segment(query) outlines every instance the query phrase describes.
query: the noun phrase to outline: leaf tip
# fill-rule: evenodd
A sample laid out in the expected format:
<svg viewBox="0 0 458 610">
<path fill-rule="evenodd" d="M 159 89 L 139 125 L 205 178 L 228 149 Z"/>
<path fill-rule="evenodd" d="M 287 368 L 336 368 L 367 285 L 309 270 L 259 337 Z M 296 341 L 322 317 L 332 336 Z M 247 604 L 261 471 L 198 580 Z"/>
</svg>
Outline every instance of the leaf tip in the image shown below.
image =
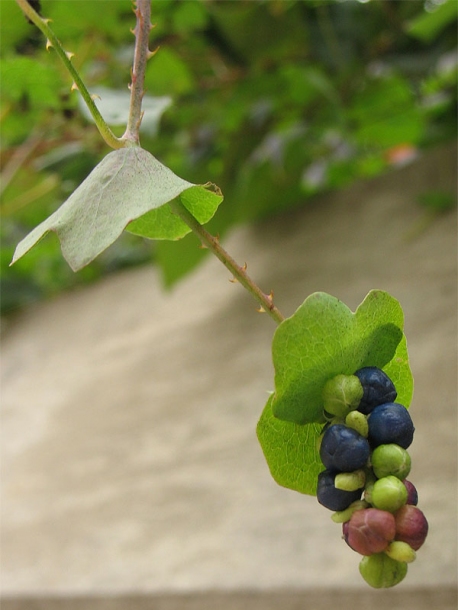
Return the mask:
<svg viewBox="0 0 458 610">
<path fill-rule="evenodd" d="M 211 182 L 208 182 L 204 184 L 203 183 L 202 187 L 220 197 L 223 197 L 223 194 L 219 186 Z"/>
</svg>

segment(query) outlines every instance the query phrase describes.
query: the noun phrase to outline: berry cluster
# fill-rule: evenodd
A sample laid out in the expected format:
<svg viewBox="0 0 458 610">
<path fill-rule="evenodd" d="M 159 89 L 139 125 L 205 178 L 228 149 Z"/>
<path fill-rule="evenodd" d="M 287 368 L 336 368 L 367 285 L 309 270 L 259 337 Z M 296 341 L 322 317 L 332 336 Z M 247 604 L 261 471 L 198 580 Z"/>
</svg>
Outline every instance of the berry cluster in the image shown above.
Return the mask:
<svg viewBox="0 0 458 610">
<path fill-rule="evenodd" d="M 318 475 L 317 498 L 321 505 L 335 512 L 332 517 L 335 522 L 342 523 L 344 540 L 353 550 L 363 555 L 360 565 L 360 573 L 367 583 L 376 588 L 395 586 L 406 576 L 408 563 L 413 562 L 428 533 L 428 523 L 422 511 L 417 508 L 418 496 L 414 485 L 407 480 L 411 467 L 411 459 L 407 449 L 413 441 L 414 428 L 409 412 L 403 405 L 395 402 L 397 393 L 393 383 L 383 371 L 375 367 L 364 367 L 351 376 L 339 375 L 326 384 L 323 394 L 325 414 L 329 420 L 320 441 L 320 457 L 326 469 Z"/>
</svg>

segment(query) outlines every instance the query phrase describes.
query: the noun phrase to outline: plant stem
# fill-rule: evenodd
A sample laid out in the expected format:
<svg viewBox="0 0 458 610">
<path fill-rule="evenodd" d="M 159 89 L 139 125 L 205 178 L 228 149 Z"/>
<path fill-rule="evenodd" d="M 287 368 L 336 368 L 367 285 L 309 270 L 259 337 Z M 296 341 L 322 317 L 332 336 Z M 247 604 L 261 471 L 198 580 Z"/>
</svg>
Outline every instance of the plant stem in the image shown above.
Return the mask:
<svg viewBox="0 0 458 610">
<path fill-rule="evenodd" d="M 137 19 L 136 28 L 132 31 L 136 38 L 135 44 L 133 65 L 131 74 L 132 78 L 130 87 L 131 93 L 130 106 L 127 127 L 122 139 L 127 140 L 139 145 L 139 130 L 143 114 L 141 109 L 144 92 L 143 88 L 147 61 L 154 53 L 150 52 L 148 47 L 149 35 L 151 28 L 150 20 L 151 12 L 150 0 L 137 0 L 136 5 L 135 14 Z"/>
<path fill-rule="evenodd" d="M 115 149 L 127 146 L 139 146 L 139 130 L 142 118 L 142 100 L 144 93 L 144 80 L 147 61 L 153 54 L 148 47 L 149 35 L 151 27 L 150 20 L 150 0 L 136 0 L 135 14 L 137 19 L 136 28 L 132 31 L 136 38 L 132 71 L 130 108 L 126 130 L 121 139 L 116 137 L 104 120 L 78 73 L 71 61 L 72 54 L 66 52 L 48 24 L 49 20 L 43 19 L 31 6 L 27 0 L 16 0 L 23 13 L 40 29 L 47 39 L 47 48 L 53 47 L 74 79 L 74 87 L 78 89 L 89 109 L 100 133 L 108 145 Z M 204 246 L 208 247 L 233 275 L 236 280 L 260 303 L 260 311 L 264 311 L 279 325 L 285 318 L 273 303 L 273 293 L 265 294 L 253 281 L 246 272 L 246 265 L 240 266 L 221 246 L 218 239 L 207 232 L 197 220 L 180 201 L 177 199 L 169 203 L 172 209 L 191 229 L 198 237 Z"/>
<path fill-rule="evenodd" d="M 18 5 L 31 22 L 38 27 L 47 39 L 47 48 L 53 47 L 72 77 L 74 82 L 74 88 L 78 89 L 94 119 L 97 127 L 102 137 L 109 146 L 114 149 L 118 149 L 126 146 L 126 142 L 122 139 L 115 136 L 104 120 L 77 71 L 71 61 L 72 54 L 65 51 L 62 45 L 48 24 L 49 20 L 41 18 L 26 0 L 16 0 Z"/>
<path fill-rule="evenodd" d="M 278 325 L 285 319 L 273 302 L 273 294 L 266 295 L 249 276 L 246 271 L 246 265 L 240 266 L 236 262 L 220 244 L 218 238 L 207 232 L 197 220 L 181 202 L 178 198 L 169 203 L 171 208 L 191 229 L 198 237 L 204 246 L 210 249 L 214 255 L 218 258 L 233 275 L 236 280 L 257 300 L 261 307 L 261 311 L 265 311 Z"/>
</svg>

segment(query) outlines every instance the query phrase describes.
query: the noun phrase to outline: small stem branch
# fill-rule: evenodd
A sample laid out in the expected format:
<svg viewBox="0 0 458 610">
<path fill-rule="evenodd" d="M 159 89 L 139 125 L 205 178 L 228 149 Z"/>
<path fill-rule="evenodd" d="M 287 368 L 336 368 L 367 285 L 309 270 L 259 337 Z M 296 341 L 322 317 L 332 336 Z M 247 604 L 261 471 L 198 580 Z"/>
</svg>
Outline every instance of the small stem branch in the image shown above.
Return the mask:
<svg viewBox="0 0 458 610">
<path fill-rule="evenodd" d="M 15 151 L 5 166 L 0 175 L 1 179 L 0 184 L 0 198 L 17 173 L 41 141 L 43 134 L 41 130 L 35 129 L 29 136 Z"/>
<path fill-rule="evenodd" d="M 47 39 L 47 47 L 53 47 L 72 77 L 74 82 L 74 86 L 78 89 L 94 119 L 97 127 L 104 140 L 111 148 L 116 149 L 123 148 L 126 144 L 122 139 L 116 137 L 104 120 L 77 71 L 71 61 L 71 54 L 66 52 L 58 39 L 48 24 L 49 20 L 41 18 L 26 0 L 16 0 L 18 5 L 31 22 L 38 27 Z"/>
<path fill-rule="evenodd" d="M 263 292 L 254 282 L 249 276 L 246 271 L 246 266 L 241 267 L 220 244 L 218 239 L 206 231 L 203 227 L 182 203 L 177 198 L 169 204 L 174 212 L 185 222 L 198 237 L 204 246 L 210 249 L 213 253 L 225 266 L 233 275 L 236 280 L 255 298 L 265 312 L 279 325 L 284 319 L 284 317 L 274 304 L 272 293 L 268 295 Z"/>
<path fill-rule="evenodd" d="M 130 105 L 128 121 L 123 139 L 139 145 L 139 130 L 142 118 L 142 100 L 144 93 L 144 82 L 146 66 L 148 60 L 152 55 L 148 48 L 149 35 L 151 28 L 150 22 L 151 12 L 150 0 L 137 0 L 136 5 L 135 14 L 137 19 L 136 28 L 132 31 L 136 37 L 132 70 L 132 78 L 130 87 L 131 93 Z"/>
</svg>

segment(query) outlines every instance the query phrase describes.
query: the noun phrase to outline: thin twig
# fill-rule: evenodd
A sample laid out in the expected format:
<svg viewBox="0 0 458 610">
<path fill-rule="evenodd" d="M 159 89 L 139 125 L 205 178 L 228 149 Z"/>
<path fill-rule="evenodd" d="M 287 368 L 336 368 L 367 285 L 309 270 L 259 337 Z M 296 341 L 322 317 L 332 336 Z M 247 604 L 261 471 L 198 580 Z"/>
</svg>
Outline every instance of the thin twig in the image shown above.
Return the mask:
<svg viewBox="0 0 458 610">
<path fill-rule="evenodd" d="M 142 100 L 144 93 L 144 82 L 146 66 L 148 60 L 153 54 L 148 48 L 149 35 L 151 28 L 150 19 L 151 13 L 150 0 L 137 0 L 136 5 L 135 13 L 137 20 L 135 30 L 131 31 L 136 37 L 130 87 L 131 93 L 130 105 L 128 121 L 125 132 L 122 139 L 139 145 L 139 130 L 142 118 Z"/>
<path fill-rule="evenodd" d="M 21 167 L 23 166 L 27 159 L 41 142 L 43 135 L 41 128 L 35 128 L 24 142 L 16 148 L 10 159 L 9 159 L 1 173 L 0 190 L 0 197 L 7 188 Z"/>
</svg>

